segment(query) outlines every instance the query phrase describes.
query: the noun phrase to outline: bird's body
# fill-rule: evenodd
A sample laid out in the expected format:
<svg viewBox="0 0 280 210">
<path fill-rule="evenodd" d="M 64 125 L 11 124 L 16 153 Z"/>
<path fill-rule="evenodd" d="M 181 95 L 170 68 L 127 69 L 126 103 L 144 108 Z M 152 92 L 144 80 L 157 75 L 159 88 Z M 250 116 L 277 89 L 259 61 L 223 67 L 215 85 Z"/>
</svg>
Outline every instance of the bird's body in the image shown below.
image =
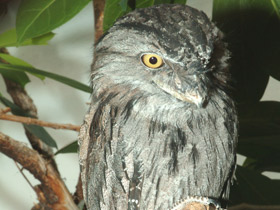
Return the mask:
<svg viewBox="0 0 280 210">
<path fill-rule="evenodd" d="M 233 100 L 227 95 L 227 90 L 229 77 L 226 62 L 228 54 L 224 44 L 221 40 L 221 33 L 209 20 L 204 13 L 183 5 L 161 5 L 146 9 L 136 10 L 118 21 L 101 40 L 96 46 L 92 75 L 93 94 L 91 106 L 81 130 L 79 139 L 80 147 L 80 158 L 85 200 L 89 210 L 165 210 L 172 209 L 180 200 L 184 200 L 189 196 L 197 196 L 207 198 L 212 198 L 220 202 L 229 198 L 229 188 L 235 165 L 235 157 L 237 138 L 237 120 Z M 164 63 L 155 67 L 161 58 Z M 146 55 L 152 55 L 145 60 Z"/>
</svg>

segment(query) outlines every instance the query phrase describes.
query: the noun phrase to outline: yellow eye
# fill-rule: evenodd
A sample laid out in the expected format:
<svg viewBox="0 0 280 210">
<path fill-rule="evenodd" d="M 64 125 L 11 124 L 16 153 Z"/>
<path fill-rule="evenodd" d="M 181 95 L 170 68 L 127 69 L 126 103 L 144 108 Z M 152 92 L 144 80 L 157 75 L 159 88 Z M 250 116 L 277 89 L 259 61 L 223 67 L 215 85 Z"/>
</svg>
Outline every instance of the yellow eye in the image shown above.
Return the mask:
<svg viewBox="0 0 280 210">
<path fill-rule="evenodd" d="M 159 56 L 155 54 L 144 54 L 142 57 L 142 61 L 147 67 L 155 69 L 161 67 L 163 64 L 163 59 Z"/>
</svg>

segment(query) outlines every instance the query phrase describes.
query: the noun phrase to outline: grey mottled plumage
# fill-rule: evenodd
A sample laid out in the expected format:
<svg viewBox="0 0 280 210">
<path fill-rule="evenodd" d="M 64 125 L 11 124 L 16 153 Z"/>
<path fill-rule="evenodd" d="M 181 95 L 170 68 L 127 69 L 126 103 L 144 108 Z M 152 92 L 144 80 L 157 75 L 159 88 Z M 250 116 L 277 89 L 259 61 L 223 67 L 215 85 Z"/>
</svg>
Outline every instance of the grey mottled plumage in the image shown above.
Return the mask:
<svg viewBox="0 0 280 210">
<path fill-rule="evenodd" d="M 222 34 L 203 12 L 183 5 L 160 5 L 149 8 L 136 10 L 117 21 L 114 25 L 97 44 L 91 74 L 93 91 L 92 102 L 81 130 L 79 139 L 80 149 L 79 154 L 81 166 L 85 200 L 89 210 L 126 210 L 167 210 L 172 208 L 177 202 L 190 196 L 197 196 L 214 199 L 219 202 L 228 199 L 230 184 L 235 166 L 235 156 L 237 140 L 237 119 L 234 104 L 227 92 L 230 80 L 226 62 L 229 54 L 222 40 Z M 163 58 L 163 65 L 155 69 L 143 65 L 143 55 L 153 53 Z"/>
</svg>

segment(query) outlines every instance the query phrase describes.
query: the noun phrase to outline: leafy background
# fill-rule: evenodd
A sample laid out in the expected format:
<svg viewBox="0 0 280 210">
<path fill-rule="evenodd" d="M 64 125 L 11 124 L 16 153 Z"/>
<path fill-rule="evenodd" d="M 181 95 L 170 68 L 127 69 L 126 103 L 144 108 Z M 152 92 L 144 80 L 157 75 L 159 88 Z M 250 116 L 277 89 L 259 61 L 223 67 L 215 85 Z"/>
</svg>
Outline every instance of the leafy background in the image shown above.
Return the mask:
<svg viewBox="0 0 280 210">
<path fill-rule="evenodd" d="M 242 161 L 240 159 L 236 175 L 238 180 L 232 190 L 232 203 L 248 202 L 256 204 L 279 204 L 280 184 L 279 180 L 272 180 L 263 175 L 262 172 L 268 175 L 267 171 L 280 172 L 279 120 L 280 108 L 279 102 L 259 102 L 260 98 L 280 101 L 279 93 L 280 89 L 276 80 L 280 79 L 278 60 L 280 50 L 279 1 L 275 0 L 214 0 L 213 19 L 226 34 L 226 38 L 233 53 L 233 73 L 236 79 L 236 87 L 235 98 L 239 102 L 240 124 L 240 143 L 237 151 L 247 158 L 242 166 Z M 0 73 L 24 86 L 34 100 L 38 108 L 40 119 L 53 122 L 64 123 L 80 124 L 87 107 L 85 102 L 89 101 L 89 90 L 87 86 L 89 69 L 92 57 L 93 27 L 91 5 L 89 5 L 71 21 L 65 24 L 61 28 L 55 29 L 58 25 L 62 24 L 78 13 L 82 8 L 88 4 L 89 0 L 76 1 L 72 0 L 64 0 L 65 5 L 55 5 L 60 1 L 46 0 L 44 5 L 35 0 L 29 0 L 27 4 L 20 7 L 16 22 L 17 30 L 10 28 L 11 22 L 15 22 L 12 15 L 6 17 L 6 21 L 0 22 L 0 46 L 21 46 L 17 48 L 13 47 L 8 48 L 11 54 L 17 58 L 1 54 L 0 56 L 13 65 L 0 65 Z M 19 198 L 23 195 L 22 200 L 15 202 L 1 205 L 2 207 L 6 205 L 13 209 L 22 209 L 24 204 L 28 210 L 36 198 L 26 199 L 26 194 L 34 195 L 32 191 L 16 169 L 11 171 L 12 161 L 0 154 L 1 171 L 6 171 L 0 174 L 0 203 L 13 198 Z M 56 131 L 30 126 L 45 142 L 54 147 L 57 152 L 66 153 L 76 151 L 76 144 L 72 143 L 76 138 L 78 134 L 65 131 Z M 109 4 L 105 6 L 104 30 L 108 29 L 112 23 L 113 19 L 124 14 L 135 7 L 142 7 L 166 1 L 154 0 L 137 1 L 125 0 L 108 0 Z M 78 164 L 76 154 L 58 154 L 56 156 L 62 176 L 66 178 L 66 183 L 73 193 L 78 173 Z M 22 129 L 19 124 L 0 121 L 0 130 L 17 139 L 25 141 Z M 2 80 L 0 80 L 0 98 L 2 103 L 13 108 L 15 114 L 26 115 L 9 103 L 10 99 L 6 93 Z M 269 76 L 275 77 L 274 83 L 270 86 L 275 95 L 271 98 L 262 95 L 266 89 Z M 205 1 L 189 0 L 188 4 L 201 9 Z M 36 5 L 36 9 L 32 10 L 33 14 L 28 13 L 28 4 Z M 6 185 L 2 181 L 8 178 L 15 181 Z M 212 1 L 207 1 L 208 15 Z M 20 190 L 27 190 L 27 194 L 18 190 L 21 184 Z M 173 0 L 182 4 L 182 0 Z M 48 42 L 48 46 L 39 46 Z M 17 1 L 13 1 L 15 9 Z M 69 143 L 70 147 L 63 148 Z M 63 9 L 69 13 L 62 13 Z M 17 12 L 10 9 L 10 13 Z M 66 6 L 73 4 L 71 8 Z M 47 24 L 43 24 L 47 18 Z M 57 7 L 63 8 L 58 11 Z"/>
<path fill-rule="evenodd" d="M 90 66 L 92 61 L 93 43 L 93 14 L 91 1 L 84 9 L 68 22 L 52 31 L 56 35 L 50 40 L 48 45 L 25 46 L 16 48 L 12 46 L 8 48 L 10 54 L 27 62 L 38 69 L 65 76 L 88 85 Z M 64 123 L 69 123 L 77 125 L 81 124 L 84 115 L 88 107 L 86 103 L 89 101 L 89 93 L 73 88 L 51 79 L 47 78 L 42 80 L 32 75 L 28 74 L 30 81 L 25 87 L 33 99 L 38 109 L 38 115 L 40 119 L 51 122 Z M 26 210 L 31 208 L 36 200 L 36 195 L 20 174 L 13 161 L 0 153 L 0 210 Z M 60 172 L 65 180 L 70 192 L 74 192 L 78 177 L 79 169 L 77 154 L 73 153 L 70 154 L 61 154 L 55 156 Z M 21 124 L 12 122 L 0 121 L 0 131 L 18 140 L 28 143 Z M 77 132 L 71 131 L 57 130 L 45 128 L 55 141 L 59 149 L 77 139 Z M 15 17 L 18 1 L 12 0 L 11 4 L 8 10 L 9 13 L 0 20 L 0 34 L 10 28 L 15 21 Z M 0 75 L 0 92 L 7 98 L 11 100 L 6 92 L 6 88 Z M 24 171 L 33 184 L 39 183 L 29 173 Z M 0 39 L 0 43 L 5 39 Z M 5 107 L 0 105 L 1 108 Z"/>
</svg>

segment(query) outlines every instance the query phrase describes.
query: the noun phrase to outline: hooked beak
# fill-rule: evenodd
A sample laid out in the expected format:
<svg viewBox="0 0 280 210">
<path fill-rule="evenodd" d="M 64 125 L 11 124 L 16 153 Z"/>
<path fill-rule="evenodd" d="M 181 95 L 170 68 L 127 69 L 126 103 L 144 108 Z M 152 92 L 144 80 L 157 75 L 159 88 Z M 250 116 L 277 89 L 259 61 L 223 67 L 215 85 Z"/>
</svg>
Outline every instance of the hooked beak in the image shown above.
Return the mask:
<svg viewBox="0 0 280 210">
<path fill-rule="evenodd" d="M 177 86 L 172 86 L 168 84 L 158 80 L 154 80 L 154 83 L 163 90 L 176 98 L 182 101 L 195 104 L 198 108 L 201 108 L 205 106 L 206 98 L 207 97 L 203 97 L 201 93 L 197 90 L 191 90 L 187 89 L 184 91 L 180 91 L 183 90 L 176 87 Z"/>
</svg>

